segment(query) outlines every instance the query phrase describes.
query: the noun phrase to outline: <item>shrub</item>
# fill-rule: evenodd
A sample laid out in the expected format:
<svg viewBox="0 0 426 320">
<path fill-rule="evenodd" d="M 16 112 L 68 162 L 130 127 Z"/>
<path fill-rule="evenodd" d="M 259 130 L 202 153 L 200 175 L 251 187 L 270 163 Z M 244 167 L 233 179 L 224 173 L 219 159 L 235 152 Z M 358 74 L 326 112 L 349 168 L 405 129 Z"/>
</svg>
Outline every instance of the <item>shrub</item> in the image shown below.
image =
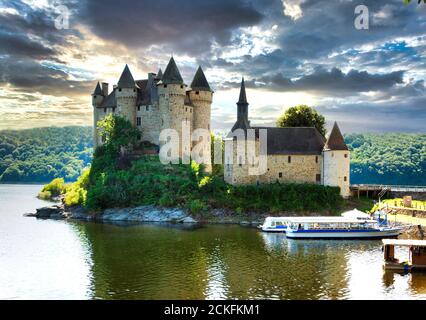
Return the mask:
<svg viewBox="0 0 426 320">
<path fill-rule="evenodd" d="M 46 192 L 46 191 L 50 192 L 52 198 L 53 197 L 58 196 L 64 193 L 66 189 L 66 186 L 63 178 L 57 178 L 55 179 L 54 179 L 48 184 L 43 187 L 42 192 Z"/>
<path fill-rule="evenodd" d="M 38 193 L 38 198 L 44 200 L 50 200 L 52 197 L 52 195 L 50 191 L 42 191 Z"/>
<path fill-rule="evenodd" d="M 201 200 L 195 199 L 196 200 L 192 200 L 189 204 L 189 209 L 191 213 L 196 214 L 194 213 L 199 213 L 200 211 L 204 211 L 208 209 L 207 205 L 203 202 Z"/>
</svg>

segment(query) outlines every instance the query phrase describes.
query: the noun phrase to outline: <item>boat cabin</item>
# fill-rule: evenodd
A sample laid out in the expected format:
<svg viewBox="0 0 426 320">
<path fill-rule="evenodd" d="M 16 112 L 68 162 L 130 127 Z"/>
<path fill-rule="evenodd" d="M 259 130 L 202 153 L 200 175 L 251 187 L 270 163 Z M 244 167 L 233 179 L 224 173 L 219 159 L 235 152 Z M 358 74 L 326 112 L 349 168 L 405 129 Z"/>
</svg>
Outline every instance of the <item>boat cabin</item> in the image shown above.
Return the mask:
<svg viewBox="0 0 426 320">
<path fill-rule="evenodd" d="M 384 264 L 384 268 L 391 270 L 410 271 L 414 269 L 426 271 L 426 240 L 409 240 L 387 239 L 383 240 Z M 409 252 L 409 261 L 401 261 L 395 257 L 395 247 L 397 246 L 408 248 Z"/>
</svg>

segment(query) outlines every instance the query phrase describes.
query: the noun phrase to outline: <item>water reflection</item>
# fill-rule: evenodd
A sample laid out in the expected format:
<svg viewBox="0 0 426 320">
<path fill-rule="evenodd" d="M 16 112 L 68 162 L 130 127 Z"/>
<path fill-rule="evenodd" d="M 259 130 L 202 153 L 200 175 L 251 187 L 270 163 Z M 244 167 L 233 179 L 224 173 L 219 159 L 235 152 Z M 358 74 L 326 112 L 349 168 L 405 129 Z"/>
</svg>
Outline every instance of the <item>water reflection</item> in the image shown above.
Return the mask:
<svg viewBox="0 0 426 320">
<path fill-rule="evenodd" d="M 22 217 L 22 213 L 31 211 L 44 204 L 33 196 L 40 186 L 16 186 L 5 187 L 0 185 L 0 298 L 81 299 L 296 299 L 396 299 L 426 298 L 426 274 L 383 274 L 381 241 L 363 241 L 287 240 L 284 234 L 264 234 L 255 229 L 219 225 L 199 226 L 121 223 L 110 224 L 43 220 Z M 405 252 L 396 252 L 401 257 Z"/>
</svg>

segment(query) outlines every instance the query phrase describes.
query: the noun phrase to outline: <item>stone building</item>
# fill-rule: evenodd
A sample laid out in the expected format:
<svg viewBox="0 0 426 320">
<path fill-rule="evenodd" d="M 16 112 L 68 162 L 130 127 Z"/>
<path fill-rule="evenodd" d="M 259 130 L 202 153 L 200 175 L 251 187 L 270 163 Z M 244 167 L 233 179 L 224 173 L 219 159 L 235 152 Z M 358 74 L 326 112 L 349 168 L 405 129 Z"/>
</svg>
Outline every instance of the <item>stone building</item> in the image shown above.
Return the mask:
<svg viewBox="0 0 426 320">
<path fill-rule="evenodd" d="M 96 127 L 97 122 L 113 112 L 125 118 L 141 131 L 141 144 L 159 146 L 160 132 L 164 129 L 175 129 L 181 138 L 182 128 L 182 122 L 186 121 L 190 127 L 190 134 L 198 128 L 210 130 L 210 116 L 213 93 L 201 67 L 198 68 L 189 89 L 184 82 L 172 56 L 163 74 L 161 69 L 156 73 L 149 73 L 147 79 L 141 80 L 135 80 L 127 65 L 125 67 L 117 83 L 109 93 L 108 83 L 98 83 L 92 95 L 92 99 L 94 126 L 94 140 L 95 146 L 99 146 L 102 142 Z M 210 143 L 208 143 L 206 152 L 210 153 Z"/>
<path fill-rule="evenodd" d="M 235 185 L 278 182 L 285 183 L 305 183 L 320 184 L 328 186 L 339 186 L 342 197 L 349 197 L 350 193 L 349 184 L 349 169 L 350 153 L 336 122 L 327 140 L 324 138 L 315 127 L 294 127 L 280 128 L 251 126 L 248 116 L 248 105 L 244 81 L 243 79 L 241 85 L 239 99 L 237 103 L 237 120 L 234 125 L 226 140 L 233 140 L 232 159 L 225 159 L 224 175 L 225 181 Z M 266 145 L 266 173 L 256 175 L 249 174 L 250 166 L 258 165 L 247 159 L 247 149 L 239 150 L 236 141 L 236 135 L 237 131 L 247 133 L 247 129 L 253 129 L 257 156 L 260 152 L 259 138 L 260 130 L 265 129 L 267 134 Z"/>
</svg>

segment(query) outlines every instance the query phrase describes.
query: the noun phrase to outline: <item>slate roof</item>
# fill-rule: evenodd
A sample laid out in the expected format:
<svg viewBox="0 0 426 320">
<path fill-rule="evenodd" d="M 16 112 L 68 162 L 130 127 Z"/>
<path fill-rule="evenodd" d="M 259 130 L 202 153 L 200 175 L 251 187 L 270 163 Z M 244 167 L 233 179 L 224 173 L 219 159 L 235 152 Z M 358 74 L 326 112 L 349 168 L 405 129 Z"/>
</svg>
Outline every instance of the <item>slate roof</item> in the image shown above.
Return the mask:
<svg viewBox="0 0 426 320">
<path fill-rule="evenodd" d="M 173 57 L 172 56 L 161 79 L 162 83 L 167 84 L 183 84 L 183 80 L 178 69 Z"/>
<path fill-rule="evenodd" d="M 207 91 L 211 91 L 211 89 L 206 78 L 201 66 L 199 66 L 196 72 L 192 82 L 191 85 L 191 89 L 194 90 Z"/>
<path fill-rule="evenodd" d="M 123 71 L 117 84 L 118 87 L 121 88 L 134 88 L 135 86 L 135 82 L 133 77 L 131 73 L 127 64 L 126 65 Z"/>
<path fill-rule="evenodd" d="M 344 141 L 344 139 L 337 124 L 337 122 L 335 122 L 333 128 L 327 141 L 324 147 L 325 150 L 348 150 L 348 148 Z"/>
<path fill-rule="evenodd" d="M 244 77 L 243 76 L 241 84 L 240 91 L 239 99 L 237 103 L 242 104 L 246 104 L 248 103 L 247 100 L 245 85 Z"/>
<path fill-rule="evenodd" d="M 113 108 L 117 106 L 115 94 L 115 90 L 113 90 L 107 97 L 103 99 L 102 104 L 99 106 L 102 108 Z"/>
<path fill-rule="evenodd" d="M 256 137 L 259 137 L 259 129 L 267 129 L 267 154 L 270 155 L 284 154 L 295 155 L 321 155 L 324 146 L 325 140 L 324 138 L 315 127 L 289 127 L 285 128 L 257 127 L 253 127 L 256 131 Z"/>
<path fill-rule="evenodd" d="M 103 95 L 103 91 L 102 90 L 99 82 L 98 82 L 95 89 L 93 93 L 93 95 Z"/>
<path fill-rule="evenodd" d="M 162 72 L 161 68 L 160 68 L 157 73 L 155 79 L 161 80 L 163 76 L 163 72 Z"/>
</svg>

